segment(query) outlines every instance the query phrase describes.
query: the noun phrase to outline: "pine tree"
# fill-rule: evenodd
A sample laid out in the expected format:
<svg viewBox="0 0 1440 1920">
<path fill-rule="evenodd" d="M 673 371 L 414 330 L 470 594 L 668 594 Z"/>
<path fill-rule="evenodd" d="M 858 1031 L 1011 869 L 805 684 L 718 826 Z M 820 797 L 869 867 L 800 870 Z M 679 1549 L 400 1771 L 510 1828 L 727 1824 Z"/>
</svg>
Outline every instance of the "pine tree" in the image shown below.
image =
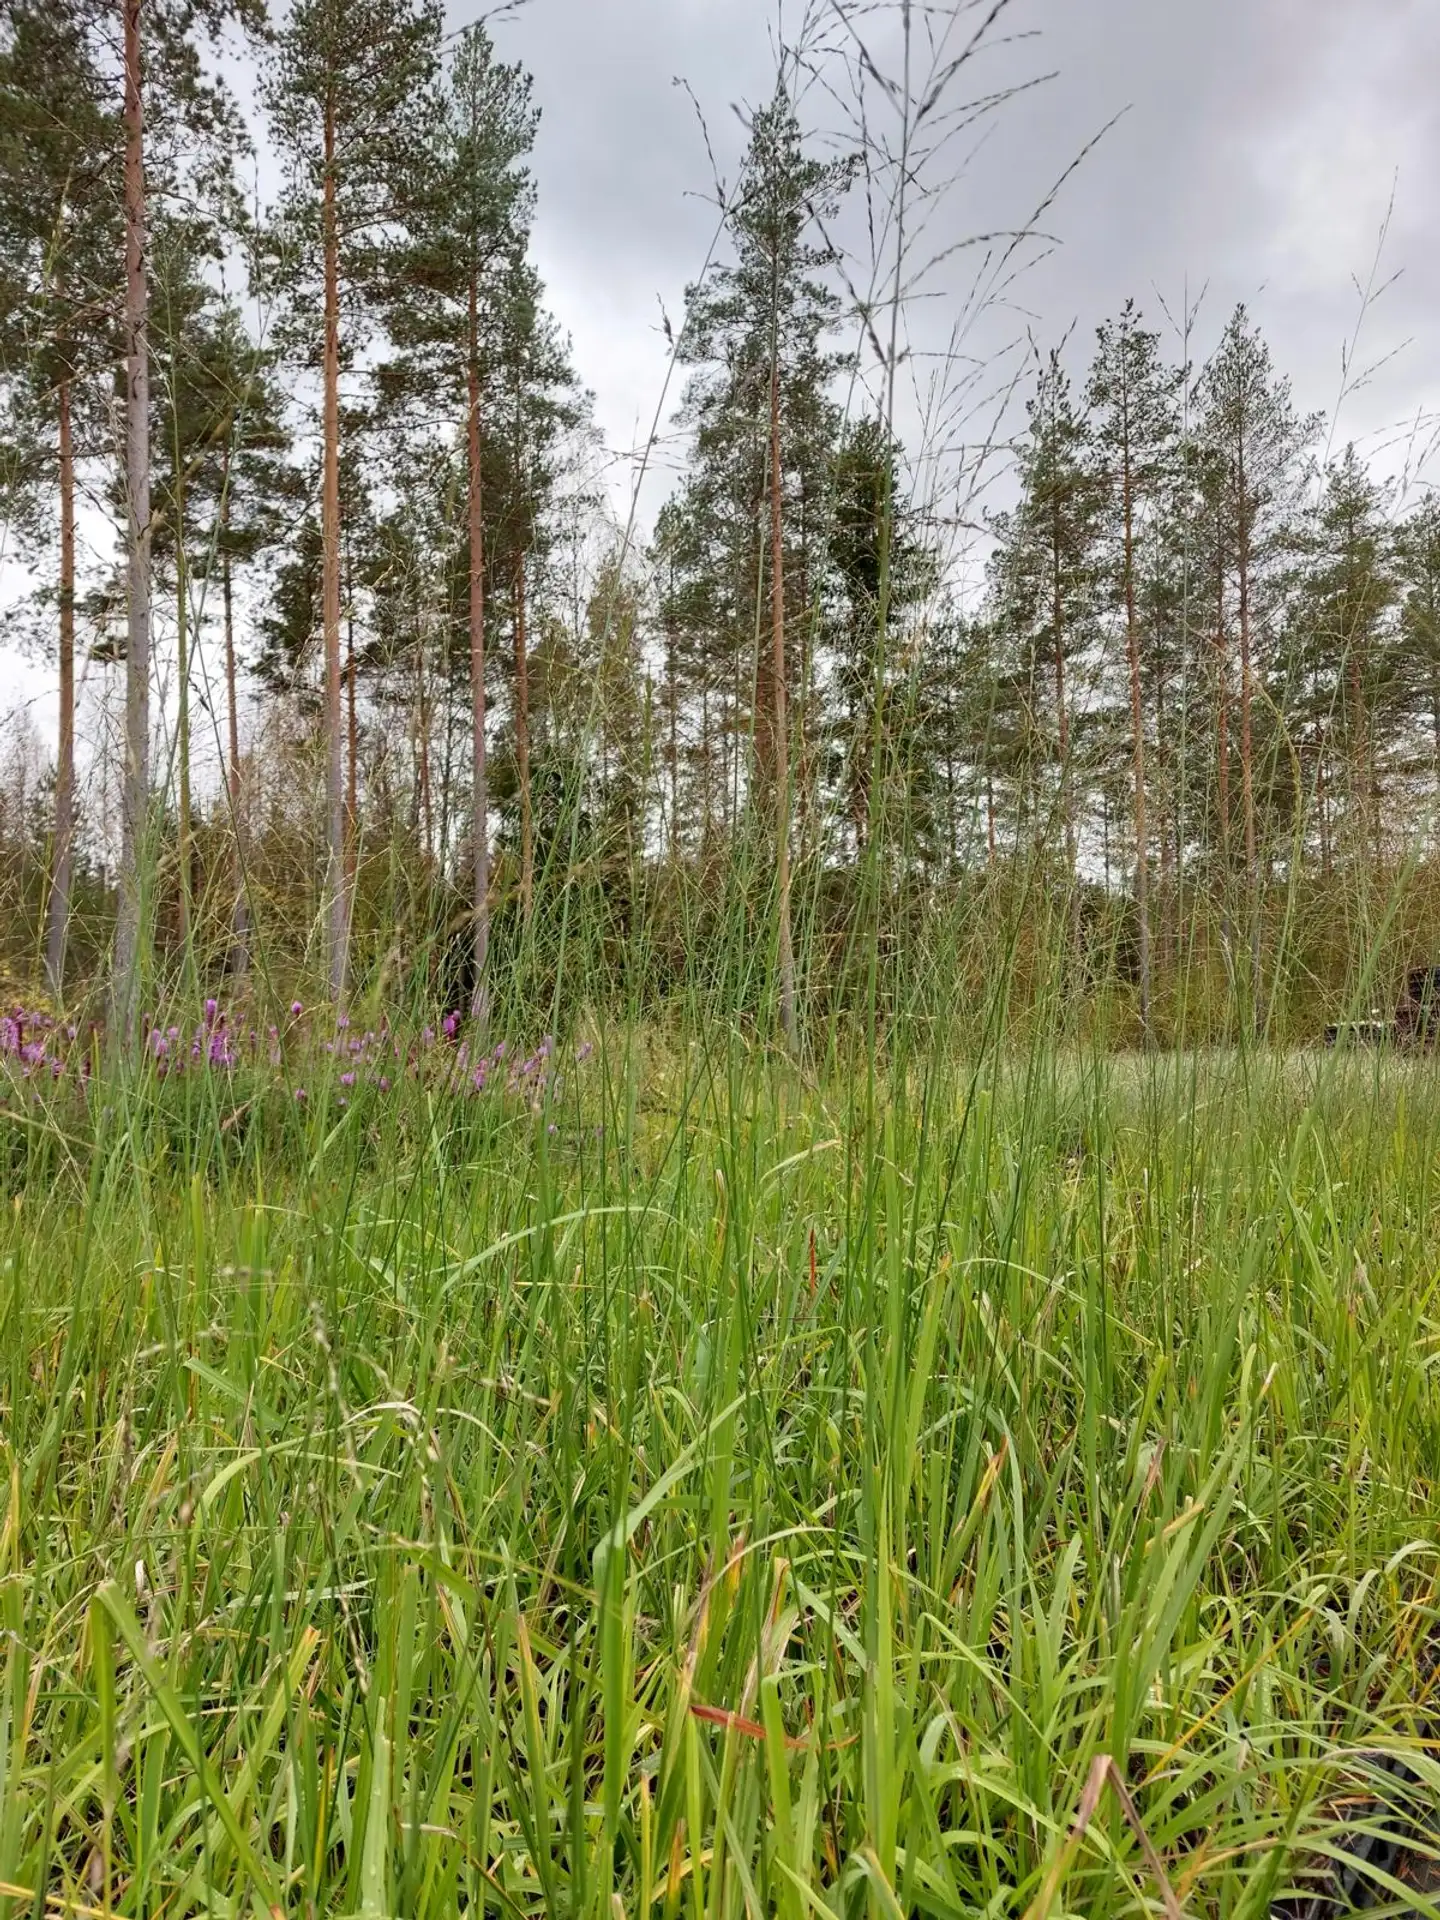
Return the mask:
<svg viewBox="0 0 1440 1920">
<path fill-rule="evenodd" d="M 56 591 L 59 718 L 45 954 L 46 981 L 56 1001 L 63 999 L 75 837 L 75 657 L 77 468 L 92 460 L 105 441 L 107 384 L 117 351 L 121 207 L 116 187 L 123 133 L 82 14 L 57 4 L 13 4 L 0 56 L 0 348 L 0 365 L 7 377 L 7 508 L 33 553 L 48 547 L 52 500 L 59 509 Z"/>
<path fill-rule="evenodd" d="M 893 636 L 934 583 L 935 564 L 901 498 L 900 446 L 873 415 L 850 425 L 834 458 L 827 550 L 831 615 L 826 625 L 841 705 L 838 763 L 844 768 L 845 808 L 857 853 L 864 851 L 871 823 L 877 723 L 881 725 L 880 762 L 897 766 L 895 730 L 885 719 L 891 692 L 901 682 L 902 664 Z"/>
<path fill-rule="evenodd" d="M 1020 776 L 1027 792 L 1022 808 L 1034 831 L 1040 828 L 1034 782 L 1036 749 L 1057 768 L 1057 800 L 1068 877 L 1072 888 L 1072 932 L 1078 940 L 1078 803 L 1074 759 L 1073 668 L 1077 658 L 1092 648 L 1095 634 L 1100 499 L 1087 420 L 1077 409 L 1058 353 L 1052 353 L 1040 371 L 1028 410 L 1028 434 L 1018 450 L 1019 505 L 993 523 L 998 546 L 991 570 L 991 594 L 1003 645 L 1012 656 L 1013 694 L 1027 715 L 1031 746 L 1022 749 Z"/>
<path fill-rule="evenodd" d="M 1150 894 L 1151 845 L 1147 819 L 1146 738 L 1141 590 L 1141 545 L 1150 522 L 1164 512 L 1175 477 L 1180 427 L 1178 395 L 1184 372 L 1167 368 L 1161 359 L 1158 335 L 1144 328 L 1134 301 L 1127 303 L 1117 320 L 1101 326 L 1087 396 L 1104 517 L 1103 593 L 1109 609 L 1123 621 L 1127 663 L 1132 765 L 1136 903 L 1139 933 L 1140 1026 L 1147 1043 L 1152 1037 L 1152 940 Z"/>
<path fill-rule="evenodd" d="M 486 669 L 487 569 L 485 475 L 489 429 L 486 403 L 500 349 L 500 321 L 514 263 L 522 256 L 534 196 L 525 164 L 538 126 L 528 78 L 519 67 L 499 62 L 483 26 L 462 32 L 433 110 L 424 159 L 424 188 L 403 275 L 391 304 L 391 326 L 409 359 L 394 381 L 418 379 L 431 393 L 438 389 L 444 411 L 462 427 L 465 458 L 469 673 L 471 698 L 471 895 L 473 919 L 472 1017 L 483 1022 L 488 1012 L 490 849 Z"/>
<path fill-rule="evenodd" d="M 1433 806 L 1440 807 L 1440 496 L 1432 492 L 1401 522 L 1396 539 L 1396 563 L 1401 596 L 1400 670 L 1402 691 L 1410 713 L 1423 719 L 1429 730 Z"/>
<path fill-rule="evenodd" d="M 151 280 L 152 520 L 150 546 L 151 566 L 171 565 L 176 626 L 177 760 L 178 790 L 176 856 L 181 951 L 189 954 L 192 928 L 191 713 L 193 650 L 190 579 L 195 553 L 192 485 L 218 428 L 196 374 L 205 333 L 213 328 L 216 296 L 206 277 L 204 236 L 186 222 L 159 223 L 152 246 Z"/>
<path fill-rule="evenodd" d="M 193 237 L 172 227 L 156 247 L 154 340 L 156 469 L 154 555 L 161 567 L 169 563 L 176 602 L 179 802 L 177 858 L 183 931 L 188 923 L 191 861 L 190 730 L 192 662 L 200 615 L 193 592 L 196 580 L 207 590 L 218 569 L 224 667 L 225 737 L 222 755 L 234 853 L 229 970 L 242 975 L 248 968 L 248 917 L 244 879 L 242 764 L 239 739 L 238 668 L 234 611 L 235 574 L 280 540 L 286 515 L 301 499 L 303 480 L 288 458 L 292 441 L 276 376 L 276 352 L 252 342 L 234 300 L 220 295 L 188 243 Z"/>
<path fill-rule="evenodd" d="M 287 161 L 283 264 L 291 298 L 291 330 L 322 377 L 321 514 L 327 870 L 325 892 L 329 986 L 337 1005 L 347 992 L 349 918 L 342 671 L 341 372 L 363 343 L 363 319 L 387 290 L 407 228 L 419 215 L 425 178 L 424 159 L 434 115 L 440 19 L 437 0 L 297 0 L 268 69 L 266 94 L 274 129 Z"/>
<path fill-rule="evenodd" d="M 1320 499 L 1299 538 L 1301 569 L 1292 621 L 1296 633 L 1291 670 L 1303 687 L 1302 719 L 1315 742 L 1316 757 L 1323 768 L 1332 723 L 1338 716 L 1356 872 L 1362 883 L 1379 852 L 1379 743 L 1395 692 L 1397 666 L 1390 617 L 1397 598 L 1389 520 L 1383 493 L 1351 445 L 1328 472 Z"/>
<path fill-rule="evenodd" d="M 723 589 L 711 566 L 712 550 L 688 489 L 666 501 L 659 514 L 650 558 L 656 582 L 657 617 L 662 649 L 661 686 L 665 734 L 664 761 L 668 777 L 666 847 L 672 859 L 691 846 L 709 850 L 724 809 L 725 781 L 722 758 L 716 747 L 713 636 L 722 617 Z"/>
<path fill-rule="evenodd" d="M 150 692 L 152 661 L 152 559 L 150 371 L 150 250 L 157 188 L 178 189 L 187 201 L 230 200 L 230 159 L 242 137 L 225 88 L 205 75 L 195 36 L 201 30 L 213 39 L 231 19 L 255 34 L 263 24 L 261 0 L 122 0 L 125 278 L 124 283 L 125 424 L 124 480 L 127 630 L 126 645 L 125 771 L 122 789 L 122 846 L 113 997 L 124 1033 L 134 1034 L 150 942 L 146 874 L 150 797 Z"/>
<path fill-rule="evenodd" d="M 602 859 L 612 868 L 629 870 L 642 843 L 646 780 L 643 668 L 641 654 L 643 611 L 640 588 L 618 544 L 600 562 L 586 612 L 586 646 L 582 661 L 588 685 L 593 689 L 595 777 L 592 783 L 592 817 Z"/>
<path fill-rule="evenodd" d="M 674 545 L 714 580 L 715 643 L 728 660 L 730 724 L 734 729 L 748 707 L 753 745 L 752 802 L 773 829 L 777 871 L 777 925 L 780 1019 L 788 1044 L 796 1033 L 794 964 L 790 916 L 791 806 L 789 697 L 795 634 L 805 632 L 812 588 L 806 552 L 794 534 L 808 519 L 795 509 L 823 498 L 840 419 L 827 390 L 843 361 L 825 346 L 838 317 L 839 301 L 822 276 L 830 261 L 829 249 L 809 237 L 815 212 L 832 208 L 845 180 L 845 170 L 808 158 L 792 101 L 782 79 L 770 103 L 755 115 L 730 226 L 737 258 L 702 287 L 692 288 L 679 357 L 697 370 L 687 386 L 682 421 L 694 429 L 694 461 L 678 511 L 691 519 L 694 537 Z"/>
<path fill-rule="evenodd" d="M 1236 311 L 1202 380 L 1201 445 L 1209 459 L 1218 517 L 1218 545 L 1225 558 L 1219 589 L 1233 580 L 1239 641 L 1240 687 L 1240 776 L 1252 1015 L 1258 1030 L 1263 1027 L 1261 879 L 1255 759 L 1256 682 L 1266 663 L 1258 657 L 1268 615 L 1267 596 L 1275 558 L 1284 543 L 1304 449 L 1315 433 L 1315 423 L 1296 414 L 1288 381 L 1276 375 L 1268 348 L 1242 305 Z"/>
<path fill-rule="evenodd" d="M 1153 717 L 1153 732 L 1146 759 L 1147 821 L 1159 895 L 1151 915 L 1157 981 L 1173 963 L 1179 948 L 1187 855 L 1204 844 L 1209 827 L 1213 769 L 1208 765 L 1210 704 L 1206 697 L 1213 647 L 1206 643 L 1203 557 L 1208 530 L 1202 491 L 1196 487 L 1192 447 L 1182 439 L 1156 507 L 1136 544 L 1138 623 L 1144 642 L 1141 654 L 1142 693 Z"/>
<path fill-rule="evenodd" d="M 500 417 L 493 440 L 503 455 L 496 481 L 491 484 L 493 547 L 508 561 L 511 650 L 513 672 L 511 705 L 519 828 L 521 915 L 528 925 L 534 904 L 535 847 L 530 765 L 530 700 L 528 660 L 532 568 L 543 567 L 547 510 L 558 482 L 562 437 L 584 431 L 587 398 L 579 393 L 565 342 L 544 307 L 542 286 L 531 265 L 516 253 L 498 290 L 497 338 L 493 356 L 494 412 Z"/>
</svg>

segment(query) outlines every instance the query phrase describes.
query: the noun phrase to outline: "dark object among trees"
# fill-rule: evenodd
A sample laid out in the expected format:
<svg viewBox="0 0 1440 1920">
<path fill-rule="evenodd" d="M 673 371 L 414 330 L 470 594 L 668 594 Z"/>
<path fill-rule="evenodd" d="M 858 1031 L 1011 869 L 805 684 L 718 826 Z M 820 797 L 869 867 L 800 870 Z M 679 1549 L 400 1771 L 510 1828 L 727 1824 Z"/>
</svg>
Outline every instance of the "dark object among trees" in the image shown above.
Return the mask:
<svg viewBox="0 0 1440 1920">
<path fill-rule="evenodd" d="M 1411 969 L 1395 1017 L 1395 1036 L 1399 1044 L 1433 1046 L 1440 1040 L 1440 966 Z"/>
<path fill-rule="evenodd" d="M 1366 1019 L 1338 1022 L 1326 1028 L 1325 1039 L 1327 1047 L 1388 1045 L 1433 1047 L 1440 1042 L 1440 965 L 1413 969 L 1407 974 L 1404 989 L 1393 1017 L 1388 1020 L 1376 1012 Z"/>
</svg>

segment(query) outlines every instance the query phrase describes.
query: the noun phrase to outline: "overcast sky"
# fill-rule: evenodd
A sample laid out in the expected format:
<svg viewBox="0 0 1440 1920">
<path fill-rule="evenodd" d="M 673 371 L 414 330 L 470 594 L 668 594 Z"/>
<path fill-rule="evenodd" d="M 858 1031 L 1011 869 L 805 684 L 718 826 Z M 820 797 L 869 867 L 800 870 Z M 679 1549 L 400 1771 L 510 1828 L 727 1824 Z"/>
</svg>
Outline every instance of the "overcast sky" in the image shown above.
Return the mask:
<svg viewBox="0 0 1440 1920">
<path fill-rule="evenodd" d="M 1354 332 L 1393 190 L 1394 212 L 1380 274 L 1401 276 L 1371 308 L 1358 342 L 1361 364 L 1398 353 L 1368 388 L 1347 400 L 1336 432 L 1379 445 L 1395 427 L 1440 403 L 1440 115 L 1433 104 L 1440 65 L 1440 6 L 1433 0 L 1013 0 L 996 31 L 1012 36 L 963 77 L 965 94 L 1050 73 L 1056 77 L 1005 106 L 932 221 L 941 243 L 1024 222 L 1068 163 L 1115 114 L 1124 115 L 1070 180 L 1043 223 L 1060 244 L 1014 287 L 1012 308 L 979 336 L 991 346 L 1026 325 L 1046 347 L 1075 325 L 1082 337 L 1133 293 L 1162 325 L 1162 299 L 1175 317 L 1204 291 L 1194 344 L 1202 359 L 1237 300 L 1249 302 L 1304 408 L 1335 413 L 1345 344 Z M 493 26 L 500 47 L 532 68 L 544 117 L 536 161 L 539 197 L 536 251 L 611 445 L 631 445 L 648 427 L 665 369 L 658 303 L 678 316 L 684 285 L 703 262 L 713 222 L 709 165 L 684 79 L 704 110 L 723 174 L 732 174 L 745 137 L 737 112 L 769 94 L 778 37 L 799 34 L 803 0 L 799 0 L 529 0 L 518 16 Z M 976 255 L 965 251 L 929 282 L 921 325 L 942 333 L 968 286 Z M 882 67 L 894 60 L 898 6 L 853 7 Z M 804 110 L 822 134 L 840 123 L 837 110 L 816 87 Z"/>
</svg>

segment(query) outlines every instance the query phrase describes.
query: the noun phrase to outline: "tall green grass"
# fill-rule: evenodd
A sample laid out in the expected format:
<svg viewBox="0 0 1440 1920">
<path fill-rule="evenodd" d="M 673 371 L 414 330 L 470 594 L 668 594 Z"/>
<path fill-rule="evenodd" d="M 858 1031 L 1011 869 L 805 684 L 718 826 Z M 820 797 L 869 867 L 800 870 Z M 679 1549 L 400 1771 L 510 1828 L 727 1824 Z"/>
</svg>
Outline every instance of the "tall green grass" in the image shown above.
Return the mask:
<svg viewBox="0 0 1440 1920">
<path fill-rule="evenodd" d="M 0 1900 L 19 1912 L 686 1915 L 1155 1913 L 1163 1897 L 1130 1826 L 1108 1801 L 1071 1837 L 1096 1757 L 1112 1755 L 1185 1914 L 1257 1916 L 1341 1849 L 1378 1749 L 1402 1750 L 1427 1783 L 1437 1575 L 1440 1090 L 1427 1063 L 1237 1055 L 1145 1060 L 1058 1049 L 844 1053 L 805 1077 L 732 1031 L 704 1045 L 650 1028 L 612 1032 L 541 1113 L 497 1102 L 482 1125 L 423 1089 L 246 1131 L 193 1114 L 180 1158 L 152 1095 L 119 1071 L 87 1139 L 44 1168 L 14 1158 L 0 1229 L 0 1664 Z"/>
</svg>

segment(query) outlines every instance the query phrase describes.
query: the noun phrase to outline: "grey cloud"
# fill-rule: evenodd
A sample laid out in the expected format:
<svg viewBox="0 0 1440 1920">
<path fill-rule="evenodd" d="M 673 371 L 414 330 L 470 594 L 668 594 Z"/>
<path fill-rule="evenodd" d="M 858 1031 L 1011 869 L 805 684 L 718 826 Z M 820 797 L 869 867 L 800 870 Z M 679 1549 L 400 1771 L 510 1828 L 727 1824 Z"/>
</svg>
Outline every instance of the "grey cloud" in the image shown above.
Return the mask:
<svg viewBox="0 0 1440 1920">
<path fill-rule="evenodd" d="M 1433 234 L 1440 140 L 1430 98 L 1440 58 L 1440 10 L 1425 0 L 1014 0 L 1008 27 L 1041 34 L 995 55 L 982 71 L 986 85 L 1055 68 L 1057 79 L 1007 106 L 965 177 L 934 213 L 936 245 L 1021 220 L 1086 141 L 1117 112 L 1128 109 L 1046 218 L 1062 246 L 1025 278 L 1018 295 L 1039 336 L 1057 338 L 1073 322 L 1083 335 L 1132 292 L 1158 319 L 1156 289 L 1178 314 L 1185 292 L 1208 287 L 1196 339 L 1203 351 L 1238 298 L 1250 302 L 1306 407 L 1332 407 L 1339 386 L 1341 346 L 1354 327 L 1358 303 L 1351 275 L 1366 276 L 1397 168 L 1400 175 L 1385 270 L 1404 270 L 1368 319 L 1360 359 L 1379 357 L 1413 335 L 1413 345 L 1348 404 L 1339 431 L 1363 438 L 1440 399 L 1440 264 Z M 723 169 L 733 169 L 745 137 L 732 109 L 769 89 L 777 14 L 771 0 L 533 0 L 517 19 L 496 27 L 499 43 L 533 70 L 544 117 L 537 163 L 541 200 L 537 247 L 610 437 L 625 444 L 653 408 L 664 366 L 656 297 L 673 313 L 702 260 L 713 224 L 707 159 L 689 100 L 671 81 L 683 75 L 703 105 Z M 921 337 L 944 336 L 947 304 L 935 300 L 916 322 Z M 883 51 L 887 24 L 872 11 L 867 27 Z M 986 336 L 992 343 L 1020 322 L 1010 315 Z M 835 117 L 813 93 L 816 119 Z M 968 266 L 959 255 L 956 297 Z"/>
</svg>

